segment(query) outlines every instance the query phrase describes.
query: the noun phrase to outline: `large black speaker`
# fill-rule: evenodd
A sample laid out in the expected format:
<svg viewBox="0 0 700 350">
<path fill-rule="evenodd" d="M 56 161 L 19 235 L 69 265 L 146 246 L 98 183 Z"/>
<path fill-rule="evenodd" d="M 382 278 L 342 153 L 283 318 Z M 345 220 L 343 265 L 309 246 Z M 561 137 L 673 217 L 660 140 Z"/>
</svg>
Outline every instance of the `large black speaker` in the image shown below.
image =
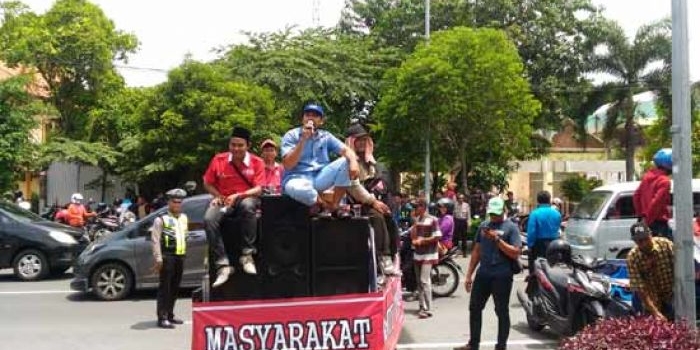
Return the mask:
<svg viewBox="0 0 700 350">
<path fill-rule="evenodd" d="M 348 219 L 314 218 L 312 223 L 312 293 L 316 296 L 322 296 L 351 293 L 366 293 L 372 289 L 370 284 L 375 282 L 372 276 L 374 272 L 374 246 L 370 236 L 370 228 L 368 219 L 360 217 Z"/>
<path fill-rule="evenodd" d="M 310 242 L 309 234 L 310 230 L 309 209 L 308 207 L 286 196 L 263 196 L 261 203 L 262 214 L 261 225 L 262 230 L 258 245 L 260 261 L 259 273 L 262 277 L 263 298 L 280 298 L 310 296 L 310 254 L 309 250 Z"/>
</svg>

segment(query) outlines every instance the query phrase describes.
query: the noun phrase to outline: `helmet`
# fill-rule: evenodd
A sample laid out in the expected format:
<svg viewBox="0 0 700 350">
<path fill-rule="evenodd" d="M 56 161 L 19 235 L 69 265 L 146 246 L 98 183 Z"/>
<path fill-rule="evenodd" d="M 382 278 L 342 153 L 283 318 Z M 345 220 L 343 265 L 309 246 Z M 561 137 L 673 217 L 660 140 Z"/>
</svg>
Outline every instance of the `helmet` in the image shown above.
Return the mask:
<svg viewBox="0 0 700 350">
<path fill-rule="evenodd" d="M 311 103 L 311 104 L 304 105 L 303 112 L 314 112 L 318 114 L 319 116 L 324 117 L 325 115 L 324 110 L 320 105 Z"/>
<path fill-rule="evenodd" d="M 663 168 L 670 171 L 672 170 L 673 161 L 672 160 L 672 148 L 664 148 L 657 151 L 652 160 L 656 167 Z"/>
<path fill-rule="evenodd" d="M 103 202 L 99 202 L 97 205 L 96 210 L 98 212 L 102 212 L 107 210 L 108 209 L 107 204 Z"/>
<path fill-rule="evenodd" d="M 441 198 L 441 199 L 437 201 L 437 206 L 440 207 L 445 207 L 447 208 L 447 212 L 448 214 L 452 214 L 454 210 L 455 205 L 453 200 L 449 198 Z"/>
<path fill-rule="evenodd" d="M 557 239 L 549 243 L 546 252 L 546 259 L 550 265 L 554 265 L 560 263 L 571 264 L 572 260 L 572 250 L 570 244 L 566 241 L 561 239 Z"/>
<path fill-rule="evenodd" d="M 73 193 L 71 197 L 71 202 L 74 203 L 79 203 L 84 199 L 82 195 L 83 194 L 77 193 Z"/>
</svg>

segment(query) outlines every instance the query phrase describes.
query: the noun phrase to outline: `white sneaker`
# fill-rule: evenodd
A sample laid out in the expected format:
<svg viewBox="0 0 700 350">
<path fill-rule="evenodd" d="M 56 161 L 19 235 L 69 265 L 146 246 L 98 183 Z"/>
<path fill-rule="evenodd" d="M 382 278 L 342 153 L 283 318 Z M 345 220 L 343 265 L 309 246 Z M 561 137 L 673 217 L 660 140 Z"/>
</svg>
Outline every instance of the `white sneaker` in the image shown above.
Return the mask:
<svg viewBox="0 0 700 350">
<path fill-rule="evenodd" d="M 223 266 L 218 269 L 216 279 L 212 285 L 213 288 L 219 287 L 225 283 L 233 272 L 233 268 L 229 266 Z"/>
<path fill-rule="evenodd" d="M 256 268 L 252 256 L 248 254 L 249 255 L 242 255 L 239 260 L 241 265 L 242 265 L 243 270 L 246 274 L 255 275 L 257 274 Z"/>
<path fill-rule="evenodd" d="M 395 275 L 396 271 L 394 263 L 391 257 L 385 256 L 384 255 L 381 259 L 382 268 L 385 274 L 388 275 Z"/>
</svg>

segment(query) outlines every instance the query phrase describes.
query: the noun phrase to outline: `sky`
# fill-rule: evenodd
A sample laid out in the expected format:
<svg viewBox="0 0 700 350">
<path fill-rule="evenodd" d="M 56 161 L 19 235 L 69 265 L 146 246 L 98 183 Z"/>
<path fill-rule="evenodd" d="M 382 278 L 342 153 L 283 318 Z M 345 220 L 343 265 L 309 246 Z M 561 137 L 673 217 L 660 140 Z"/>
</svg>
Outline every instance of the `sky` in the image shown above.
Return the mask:
<svg viewBox="0 0 700 350">
<path fill-rule="evenodd" d="M 91 0 L 102 8 L 106 15 L 114 21 L 118 29 L 135 34 L 140 42 L 138 52 L 130 56 L 129 62 L 123 65 L 136 68 L 119 68 L 129 86 L 148 86 L 158 84 L 166 79 L 166 71 L 179 65 L 187 54 L 191 54 L 194 59 L 206 61 L 217 57 L 212 50 L 218 47 L 245 42 L 245 37 L 242 32 L 266 32 L 279 30 L 289 26 L 304 28 L 312 26 L 314 0 L 185 0 L 168 1 L 162 0 Z M 605 6 L 605 16 L 619 22 L 629 36 L 633 36 L 639 26 L 671 15 L 671 0 L 592 0 L 594 4 Z M 700 0 L 688 0 L 690 67 L 691 82 L 700 80 L 700 21 L 694 20 L 700 17 Z M 338 22 L 345 0 L 318 0 L 320 24 L 324 26 L 333 26 Z M 37 13 L 43 13 L 53 4 L 54 0 L 21 0 Z"/>
</svg>

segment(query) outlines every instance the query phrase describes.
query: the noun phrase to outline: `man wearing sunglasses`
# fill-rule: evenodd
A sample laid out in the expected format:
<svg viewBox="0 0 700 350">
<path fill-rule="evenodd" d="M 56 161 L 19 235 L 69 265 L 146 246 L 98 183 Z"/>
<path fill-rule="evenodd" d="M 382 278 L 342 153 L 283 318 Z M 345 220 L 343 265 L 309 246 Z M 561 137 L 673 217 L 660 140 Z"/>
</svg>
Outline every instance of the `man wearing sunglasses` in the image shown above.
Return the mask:
<svg viewBox="0 0 700 350">
<path fill-rule="evenodd" d="M 183 266 L 186 250 L 186 239 L 188 231 L 188 217 L 181 211 L 182 203 L 187 191 L 177 188 L 171 190 L 166 193 L 168 200 L 168 209 L 167 213 L 155 219 L 151 232 L 152 249 L 155 262 L 153 270 L 159 274 L 159 284 L 157 296 L 157 324 L 159 328 L 173 329 L 175 324 L 180 324 L 184 322 L 174 317 L 173 310 L 183 272 Z"/>
<path fill-rule="evenodd" d="M 661 319 L 673 320 L 673 268 L 674 258 L 673 243 L 665 237 L 652 237 L 651 229 L 642 221 L 631 225 L 631 238 L 636 244 L 630 252 L 627 258 L 627 263 L 630 280 L 630 286 L 638 295 L 646 312 Z"/>
</svg>

